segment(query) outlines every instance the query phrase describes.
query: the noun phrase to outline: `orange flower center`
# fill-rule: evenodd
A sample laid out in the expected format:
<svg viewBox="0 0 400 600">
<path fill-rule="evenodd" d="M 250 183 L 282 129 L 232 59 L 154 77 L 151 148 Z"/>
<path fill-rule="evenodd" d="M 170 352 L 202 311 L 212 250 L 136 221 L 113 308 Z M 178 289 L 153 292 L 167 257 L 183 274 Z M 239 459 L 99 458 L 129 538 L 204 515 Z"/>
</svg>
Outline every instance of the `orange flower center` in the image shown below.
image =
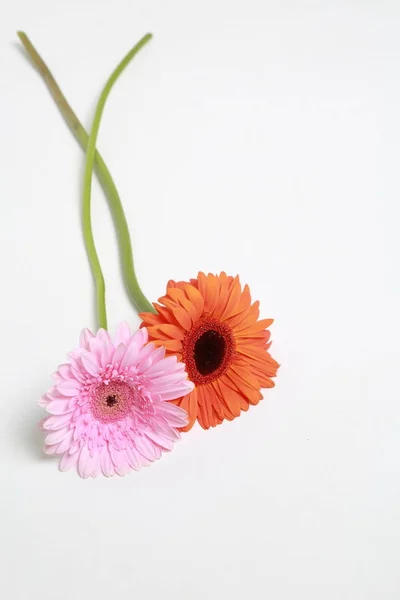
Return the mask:
<svg viewBox="0 0 400 600">
<path fill-rule="evenodd" d="M 211 318 L 205 317 L 191 330 L 186 335 L 183 341 L 182 350 L 182 358 L 185 363 L 190 380 L 197 385 L 205 384 L 221 376 L 228 368 L 233 358 L 235 347 L 231 329 L 225 324 Z"/>
</svg>

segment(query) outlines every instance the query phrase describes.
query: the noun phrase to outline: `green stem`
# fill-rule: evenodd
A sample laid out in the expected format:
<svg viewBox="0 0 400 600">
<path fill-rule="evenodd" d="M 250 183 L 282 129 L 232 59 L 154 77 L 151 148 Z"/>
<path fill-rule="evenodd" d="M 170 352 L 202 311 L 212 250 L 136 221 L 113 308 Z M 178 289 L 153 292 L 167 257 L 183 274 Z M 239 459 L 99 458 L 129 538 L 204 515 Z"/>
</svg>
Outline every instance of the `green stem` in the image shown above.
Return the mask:
<svg viewBox="0 0 400 600">
<path fill-rule="evenodd" d="M 118 65 L 109 78 L 101 94 L 97 104 L 87 146 L 83 188 L 83 202 L 82 213 L 83 231 L 86 247 L 94 278 L 96 283 L 96 293 L 99 327 L 107 328 L 107 324 L 105 302 L 105 292 L 104 279 L 94 243 L 91 220 L 91 199 L 92 175 L 95 161 L 96 143 L 101 120 L 105 104 L 113 86 L 123 71 L 138 52 L 151 38 L 151 34 L 147 34 L 133 47 Z"/>
<path fill-rule="evenodd" d="M 106 195 L 111 213 L 117 233 L 122 271 L 126 288 L 130 298 L 139 312 L 154 312 L 154 308 L 144 295 L 140 287 L 135 273 L 131 241 L 128 227 L 122 204 L 116 187 L 112 177 L 100 153 L 95 151 L 95 171 L 99 181 Z M 17 33 L 29 57 L 41 76 L 66 123 L 83 150 L 87 150 L 88 140 L 88 134 L 69 104 L 49 69 L 34 47 L 26 34 L 22 32 Z"/>
</svg>

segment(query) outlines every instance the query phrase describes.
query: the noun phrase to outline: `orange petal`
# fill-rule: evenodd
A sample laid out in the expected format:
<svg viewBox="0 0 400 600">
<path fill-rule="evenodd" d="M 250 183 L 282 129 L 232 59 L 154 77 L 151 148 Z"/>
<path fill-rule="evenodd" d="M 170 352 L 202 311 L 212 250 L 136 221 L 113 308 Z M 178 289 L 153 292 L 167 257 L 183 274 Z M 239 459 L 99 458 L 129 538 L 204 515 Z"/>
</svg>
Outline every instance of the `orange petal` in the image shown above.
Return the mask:
<svg viewBox="0 0 400 600">
<path fill-rule="evenodd" d="M 207 412 L 209 421 L 214 428 L 217 424 L 222 421 L 218 418 L 217 411 L 213 410 L 213 406 L 216 400 L 215 395 L 211 386 L 207 385 L 201 386 L 203 398 L 203 403 Z"/>
<path fill-rule="evenodd" d="M 247 284 L 246 284 L 241 294 L 240 300 L 236 308 L 231 315 L 231 318 L 237 315 L 239 315 L 250 309 L 251 303 L 251 297 L 249 288 Z"/>
<path fill-rule="evenodd" d="M 176 320 L 180 325 L 183 329 L 187 331 L 191 329 L 193 323 L 191 318 L 187 311 L 182 307 L 181 306 L 177 306 L 173 309 L 173 314 Z"/>
<path fill-rule="evenodd" d="M 215 390 L 215 396 L 217 404 L 214 407 L 214 409 L 219 416 L 223 415 L 223 418 L 232 421 L 235 417 L 231 412 L 228 407 L 221 394 L 222 394 L 218 384 L 218 380 L 214 380 L 211 384 Z"/>
<path fill-rule="evenodd" d="M 181 300 L 181 305 L 183 308 L 189 315 L 194 325 L 198 320 L 197 312 L 196 308 L 187 297 L 186 297 Z"/>
<path fill-rule="evenodd" d="M 159 304 L 155 303 L 153 303 L 154 308 L 156 309 L 160 317 L 160 322 L 172 323 L 176 323 L 175 322 L 173 317 L 172 308 L 168 308 Z M 176 305 L 171 302 L 171 307 L 175 306 Z"/>
<path fill-rule="evenodd" d="M 159 341 L 158 346 L 163 346 L 168 350 L 172 352 L 180 352 L 182 348 L 182 345 L 180 340 L 170 339 L 162 339 L 160 340 Z"/>
<path fill-rule="evenodd" d="M 207 279 L 206 275 L 202 272 L 198 272 L 198 278 L 196 282 L 198 284 L 193 287 L 197 287 L 205 302 L 206 302 L 207 292 Z M 193 285 L 193 280 L 191 280 L 191 284 Z"/>
<path fill-rule="evenodd" d="M 220 319 L 227 305 L 229 297 L 229 283 L 228 278 L 225 272 L 221 272 L 219 276 L 219 283 L 220 285 L 218 301 L 215 308 L 213 315 Z"/>
<path fill-rule="evenodd" d="M 262 399 L 262 395 L 259 389 L 259 384 L 257 389 L 256 389 L 240 378 L 236 373 L 230 370 L 225 374 L 225 382 L 229 385 L 234 387 L 246 400 L 245 404 L 251 403 L 249 404 L 256 405 Z M 244 410 L 242 403 L 242 410 Z"/>
<path fill-rule="evenodd" d="M 177 326 L 172 324 L 167 323 L 163 324 L 150 328 L 153 330 L 157 330 L 160 336 L 162 335 L 167 338 L 172 339 L 182 340 L 184 336 L 184 332 L 181 328 Z M 153 331 L 152 334 L 155 337 L 157 337 Z"/>
<path fill-rule="evenodd" d="M 226 417 L 224 409 L 232 420 L 233 417 L 225 407 L 223 407 L 214 386 L 211 384 L 207 384 L 198 387 L 197 390 L 200 391 L 199 400 L 199 412 L 198 421 L 203 429 L 208 429 L 211 427 L 215 427 L 221 424 Z"/>
<path fill-rule="evenodd" d="M 239 353 L 248 357 L 251 358 L 250 365 L 255 367 L 260 370 L 266 375 L 270 377 L 276 376 L 277 370 L 279 368 L 279 364 L 270 356 L 268 352 L 260 348 L 253 347 L 249 346 L 244 346 L 236 349 Z"/>
<path fill-rule="evenodd" d="M 239 385 L 234 381 L 235 373 L 231 378 L 229 375 L 229 371 L 221 377 L 224 384 L 225 384 L 240 397 L 240 402 L 241 410 L 247 410 L 249 403 L 249 395 L 255 399 L 258 398 L 257 401 L 258 403 L 259 397 L 258 399 L 259 393 L 254 395 L 254 390 L 251 388 L 249 388 L 249 394 L 246 394 L 246 388 L 240 384 L 240 380 L 241 379 L 237 378 Z"/>
<path fill-rule="evenodd" d="M 255 360 L 268 363 L 276 367 L 280 366 L 271 356 L 268 352 L 261 348 L 255 345 L 243 345 L 239 342 L 236 347 L 237 353 L 248 357 Z"/>
<path fill-rule="evenodd" d="M 150 338 L 149 338 L 152 344 L 157 348 L 163 346 L 164 346 L 164 341 L 166 340 L 158 339 L 151 339 L 151 335 Z"/>
<path fill-rule="evenodd" d="M 228 300 L 225 308 L 221 316 L 222 320 L 228 319 L 234 312 L 239 303 L 241 296 L 241 288 L 239 278 L 237 275 L 232 282 L 229 289 L 228 294 Z"/>
<path fill-rule="evenodd" d="M 200 293 L 195 287 L 190 284 L 186 284 L 184 289 L 189 300 L 196 309 L 196 320 L 198 320 L 203 312 L 204 306 L 204 299 Z"/>
<path fill-rule="evenodd" d="M 246 327 L 250 327 L 255 324 L 259 316 L 259 301 L 256 301 L 248 310 L 237 315 L 233 319 L 229 321 L 229 325 L 234 329 L 244 328 Z"/>
<path fill-rule="evenodd" d="M 235 328 L 237 333 L 244 331 L 249 334 L 253 333 L 257 333 L 266 329 L 271 326 L 274 321 L 273 319 L 263 319 L 255 322 L 252 326 L 248 327 L 246 327 L 242 325 Z"/>
<path fill-rule="evenodd" d="M 176 287 L 172 288 L 168 288 L 168 293 L 167 295 L 178 304 L 179 304 L 181 300 L 185 295 L 183 289 Z"/>
<path fill-rule="evenodd" d="M 242 402 L 243 400 L 241 396 L 224 382 L 223 377 L 218 379 L 218 384 L 220 391 L 222 397 L 224 402 L 234 417 L 240 416 Z"/>
<path fill-rule="evenodd" d="M 249 344 L 263 347 L 268 340 L 270 339 L 271 335 L 270 331 L 265 331 L 265 330 L 258 333 L 248 334 L 244 331 L 240 333 L 234 333 L 234 337 L 239 344 Z"/>
<path fill-rule="evenodd" d="M 139 318 L 141 318 L 144 326 L 151 325 L 160 324 L 158 323 L 162 322 L 159 315 L 155 313 L 147 312 L 142 312 L 144 313 L 139 313 Z"/>
<path fill-rule="evenodd" d="M 183 289 L 187 282 L 179 281 L 181 282 L 176 282 L 175 285 L 176 288 Z"/>
<path fill-rule="evenodd" d="M 275 386 L 275 385 L 274 381 L 263 372 L 260 370 L 253 367 L 252 370 L 254 374 L 258 379 L 262 388 L 271 388 Z"/>
<path fill-rule="evenodd" d="M 244 366 L 239 365 L 234 361 L 230 366 L 228 373 L 231 375 L 233 371 L 236 376 L 240 378 L 241 381 L 245 382 L 248 387 L 251 387 L 257 391 L 259 391 L 260 387 L 259 381 L 258 381 L 257 377 L 253 375 L 248 365 Z"/>
<path fill-rule="evenodd" d="M 197 390 L 198 396 L 198 420 L 203 429 L 208 429 L 211 425 L 210 416 L 211 411 L 212 413 L 211 406 L 211 398 L 208 397 L 208 393 L 206 394 L 203 393 L 203 386 L 198 386 Z"/>
<path fill-rule="evenodd" d="M 219 293 L 219 282 L 218 278 L 214 275 L 209 273 L 206 278 L 206 285 L 207 291 L 205 297 L 205 306 L 204 308 L 205 312 L 212 314 L 215 308 L 218 301 Z"/>
<path fill-rule="evenodd" d="M 214 408 L 212 408 L 210 423 L 212 427 L 216 427 L 218 425 L 222 423 L 225 417 L 223 415 L 222 417 L 218 415 Z"/>
</svg>

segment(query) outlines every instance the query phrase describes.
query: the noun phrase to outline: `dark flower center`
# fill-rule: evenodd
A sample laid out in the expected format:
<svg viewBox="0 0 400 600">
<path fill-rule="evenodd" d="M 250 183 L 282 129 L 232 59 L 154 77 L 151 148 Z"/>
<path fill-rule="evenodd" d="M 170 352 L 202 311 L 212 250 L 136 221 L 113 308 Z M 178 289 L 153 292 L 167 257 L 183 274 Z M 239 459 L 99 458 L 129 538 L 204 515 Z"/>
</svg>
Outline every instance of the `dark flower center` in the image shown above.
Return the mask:
<svg viewBox="0 0 400 600">
<path fill-rule="evenodd" d="M 106 403 L 108 407 L 112 407 L 117 403 L 117 399 L 116 395 L 108 395 L 106 399 Z"/>
<path fill-rule="evenodd" d="M 208 330 L 203 333 L 196 341 L 194 345 L 194 359 L 198 372 L 202 375 L 209 375 L 218 369 L 221 365 L 224 359 L 226 348 L 226 342 L 223 336 L 215 330 Z"/>
<path fill-rule="evenodd" d="M 185 364 L 189 378 L 196 386 L 209 383 L 217 379 L 227 371 L 234 357 L 235 351 L 235 344 L 232 331 L 228 324 L 226 324 L 206 314 L 191 330 L 187 331 L 182 343 L 182 359 Z"/>
</svg>

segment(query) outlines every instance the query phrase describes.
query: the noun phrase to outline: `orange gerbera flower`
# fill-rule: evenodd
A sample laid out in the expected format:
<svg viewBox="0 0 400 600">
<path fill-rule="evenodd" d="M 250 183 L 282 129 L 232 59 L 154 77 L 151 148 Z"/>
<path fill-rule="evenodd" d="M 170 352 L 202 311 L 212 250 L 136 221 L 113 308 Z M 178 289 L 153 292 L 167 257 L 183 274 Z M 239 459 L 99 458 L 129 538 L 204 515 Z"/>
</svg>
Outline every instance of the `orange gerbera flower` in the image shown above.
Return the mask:
<svg viewBox="0 0 400 600">
<path fill-rule="evenodd" d="M 182 430 L 188 431 L 197 419 L 204 429 L 220 424 L 224 419 L 232 420 L 248 409 L 250 404 L 255 405 L 263 398 L 259 388 L 269 388 L 274 386 L 272 379 L 276 375 L 279 364 L 268 354 L 270 332 L 265 330 L 273 323 L 272 319 L 259 320 L 259 302 L 251 303 L 250 291 L 247 285 L 242 288 L 238 277 L 227 276 L 223 271 L 219 276 L 200 272 L 197 279 L 186 282 L 168 281 L 166 295 L 159 299 L 159 304 L 153 303 L 157 313 L 142 313 L 143 325 L 148 329 L 149 339 L 157 346 L 164 346 L 169 354 L 175 355 L 185 363 L 189 378 L 196 386 L 191 393 L 173 402 L 186 410 L 189 416 L 189 425 Z"/>
</svg>

